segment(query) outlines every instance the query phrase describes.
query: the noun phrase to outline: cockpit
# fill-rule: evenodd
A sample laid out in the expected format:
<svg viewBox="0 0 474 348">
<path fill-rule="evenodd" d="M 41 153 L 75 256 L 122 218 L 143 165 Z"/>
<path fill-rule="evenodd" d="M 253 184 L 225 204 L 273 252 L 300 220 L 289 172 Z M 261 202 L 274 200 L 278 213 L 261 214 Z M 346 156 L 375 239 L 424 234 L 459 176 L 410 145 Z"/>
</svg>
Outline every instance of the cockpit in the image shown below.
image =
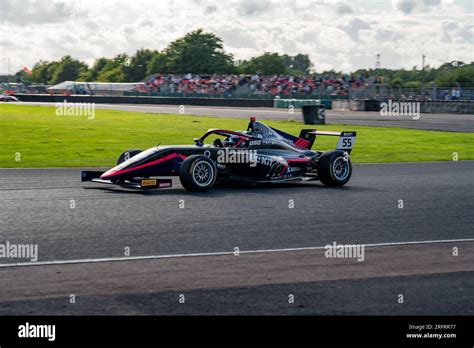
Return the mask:
<svg viewBox="0 0 474 348">
<path fill-rule="evenodd" d="M 262 139 L 281 138 L 281 136 L 275 131 L 270 127 L 266 125 L 259 122 L 253 122 L 251 121 L 248 126 L 247 133 L 257 138 Z"/>
<path fill-rule="evenodd" d="M 204 140 L 211 135 L 223 136 L 223 139 L 217 138 L 212 142 L 215 147 L 244 147 L 248 146 L 251 140 L 272 139 L 283 139 L 283 137 L 270 127 L 260 122 L 256 122 L 254 117 L 252 117 L 249 123 L 246 131 L 234 131 L 219 129 L 210 129 L 200 138 L 193 139 L 197 146 L 204 146 Z"/>
</svg>

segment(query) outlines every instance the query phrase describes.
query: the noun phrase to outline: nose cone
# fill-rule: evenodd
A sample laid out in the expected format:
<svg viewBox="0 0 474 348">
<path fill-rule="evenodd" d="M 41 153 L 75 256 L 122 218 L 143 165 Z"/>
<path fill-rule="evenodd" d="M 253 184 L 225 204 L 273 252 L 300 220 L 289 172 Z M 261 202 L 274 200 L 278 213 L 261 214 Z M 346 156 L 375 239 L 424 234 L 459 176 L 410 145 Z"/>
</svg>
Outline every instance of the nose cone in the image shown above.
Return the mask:
<svg viewBox="0 0 474 348">
<path fill-rule="evenodd" d="M 110 179 L 110 178 L 114 177 L 117 171 L 118 171 L 115 167 L 111 169 L 102 174 L 100 178 L 104 180 Z"/>
</svg>

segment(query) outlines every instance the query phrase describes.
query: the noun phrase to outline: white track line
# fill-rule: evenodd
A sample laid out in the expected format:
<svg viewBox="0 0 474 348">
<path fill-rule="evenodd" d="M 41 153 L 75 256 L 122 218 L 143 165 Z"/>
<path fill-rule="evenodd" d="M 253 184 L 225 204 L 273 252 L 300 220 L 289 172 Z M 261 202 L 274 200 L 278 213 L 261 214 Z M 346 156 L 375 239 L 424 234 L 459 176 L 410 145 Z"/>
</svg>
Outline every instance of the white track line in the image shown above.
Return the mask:
<svg viewBox="0 0 474 348">
<path fill-rule="evenodd" d="M 197 253 L 181 254 L 155 255 L 128 257 L 106 258 L 67 260 L 46 261 L 38 262 L 26 262 L 22 263 L 0 264 L 0 268 L 35 266 L 60 265 L 107 262 L 128 261 L 142 260 L 193 257 L 218 256 L 234 255 L 234 251 L 225 251 L 221 252 Z M 422 241 L 400 242 L 377 243 L 371 244 L 361 244 L 365 247 L 373 247 L 396 246 L 405 245 L 428 244 L 450 243 L 461 242 L 474 242 L 474 239 L 452 239 L 448 240 L 434 240 Z M 239 254 L 246 254 L 269 253 L 282 252 L 299 251 L 318 250 L 325 249 L 327 246 L 317 246 L 315 247 L 303 247 L 274 249 L 268 249 L 239 251 Z M 337 245 L 348 245 L 341 243 Z M 350 243 L 351 246 L 357 243 Z"/>
</svg>

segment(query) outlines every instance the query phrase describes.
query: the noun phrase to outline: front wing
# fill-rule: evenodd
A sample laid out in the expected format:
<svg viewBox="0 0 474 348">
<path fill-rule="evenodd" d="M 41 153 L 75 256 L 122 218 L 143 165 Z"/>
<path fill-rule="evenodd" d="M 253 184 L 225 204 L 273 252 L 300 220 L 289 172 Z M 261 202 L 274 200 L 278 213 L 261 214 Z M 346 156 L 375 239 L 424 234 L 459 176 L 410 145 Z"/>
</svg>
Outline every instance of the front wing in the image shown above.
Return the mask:
<svg viewBox="0 0 474 348">
<path fill-rule="evenodd" d="M 113 182 L 109 180 L 100 179 L 101 175 L 105 172 L 101 171 L 81 171 L 81 182 L 87 182 L 87 181 L 104 184 L 108 184 L 134 189 L 149 189 L 168 188 L 172 187 L 172 179 L 161 179 L 149 178 L 139 179 L 132 181 L 127 180 L 118 182 Z"/>
</svg>

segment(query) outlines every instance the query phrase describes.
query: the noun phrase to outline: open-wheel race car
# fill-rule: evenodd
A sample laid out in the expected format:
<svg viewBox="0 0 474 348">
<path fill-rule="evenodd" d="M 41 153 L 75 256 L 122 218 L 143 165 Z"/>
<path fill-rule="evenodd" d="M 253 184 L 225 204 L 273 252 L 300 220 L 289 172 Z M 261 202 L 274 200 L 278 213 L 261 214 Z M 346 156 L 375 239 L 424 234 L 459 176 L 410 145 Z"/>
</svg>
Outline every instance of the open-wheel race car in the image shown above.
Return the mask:
<svg viewBox="0 0 474 348">
<path fill-rule="evenodd" d="M 327 186 L 342 186 L 348 182 L 352 173 L 352 167 L 349 155 L 356 140 L 356 132 L 338 132 L 318 131 L 314 129 L 302 129 L 298 137 L 258 122 L 252 117 L 248 125 L 247 131 L 233 131 L 221 129 L 211 129 L 199 138 L 194 139 L 194 145 L 184 145 L 156 146 L 143 151 L 139 150 L 127 150 L 119 156 L 116 166 L 104 172 L 98 171 L 82 171 L 82 181 L 90 181 L 99 183 L 119 185 L 123 187 L 144 189 L 172 187 L 171 176 L 179 176 L 182 186 L 189 191 L 207 191 L 217 182 L 252 183 L 277 183 L 295 181 L 319 180 Z M 336 150 L 326 151 L 310 150 L 319 135 L 338 136 Z M 206 139 L 213 139 L 210 144 L 205 144 Z"/>
</svg>

